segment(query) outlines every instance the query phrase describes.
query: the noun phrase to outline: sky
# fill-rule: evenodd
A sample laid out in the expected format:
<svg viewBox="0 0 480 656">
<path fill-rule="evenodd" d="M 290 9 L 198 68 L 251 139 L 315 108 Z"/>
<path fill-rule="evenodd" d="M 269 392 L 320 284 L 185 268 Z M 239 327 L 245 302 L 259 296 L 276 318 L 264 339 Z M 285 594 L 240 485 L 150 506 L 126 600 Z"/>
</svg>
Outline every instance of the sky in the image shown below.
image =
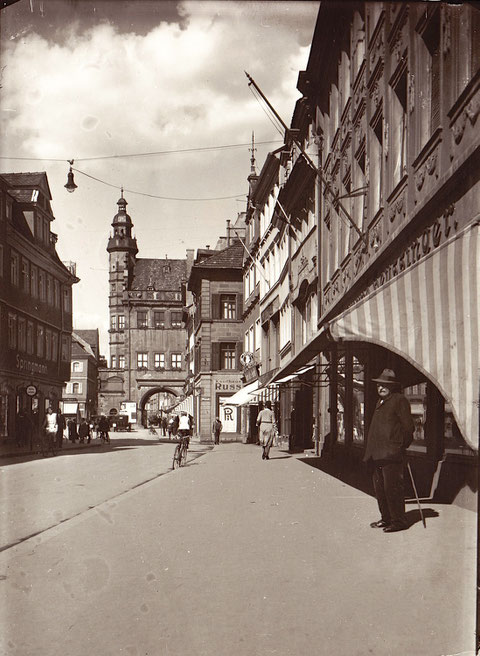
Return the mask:
<svg viewBox="0 0 480 656">
<path fill-rule="evenodd" d="M 108 256 L 106 246 L 122 185 L 138 244 L 140 258 L 185 258 L 187 250 L 215 246 L 219 236 L 225 234 L 226 219 L 234 220 L 246 207 L 252 131 L 255 135 L 257 173 L 261 168 L 268 152 L 280 147 L 283 138 L 250 90 L 244 70 L 251 75 L 288 126 L 299 94 L 296 85 L 299 71 L 306 68 L 319 2 L 264 2 L 224 0 L 175 2 L 168 0 L 20 0 L 0 11 L 0 172 L 45 171 L 48 177 L 55 220 L 50 228 L 58 235 L 57 251 L 62 260 L 76 262 L 79 281 L 74 287 L 74 329 L 100 329 L 102 353 L 108 357 Z M 64 188 L 69 167 L 68 160 L 72 160 L 77 188 L 71 195 Z"/>
</svg>

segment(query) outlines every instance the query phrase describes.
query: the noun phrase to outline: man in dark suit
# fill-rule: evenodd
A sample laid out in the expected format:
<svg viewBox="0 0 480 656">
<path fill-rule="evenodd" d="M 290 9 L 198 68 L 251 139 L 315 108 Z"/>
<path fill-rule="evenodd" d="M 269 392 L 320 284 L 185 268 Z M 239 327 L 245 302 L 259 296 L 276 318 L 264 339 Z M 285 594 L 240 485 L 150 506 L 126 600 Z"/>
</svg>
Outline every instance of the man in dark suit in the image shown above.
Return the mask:
<svg viewBox="0 0 480 656">
<path fill-rule="evenodd" d="M 373 483 L 381 517 L 378 521 L 371 523 L 371 528 L 383 528 L 384 532 L 389 533 L 408 529 L 405 513 L 404 481 L 405 451 L 413 440 L 414 425 L 409 402 L 399 390 L 399 384 L 394 371 L 386 368 L 379 377 L 372 380 L 377 383 L 378 400 L 369 429 L 364 462 L 373 462 Z"/>
</svg>

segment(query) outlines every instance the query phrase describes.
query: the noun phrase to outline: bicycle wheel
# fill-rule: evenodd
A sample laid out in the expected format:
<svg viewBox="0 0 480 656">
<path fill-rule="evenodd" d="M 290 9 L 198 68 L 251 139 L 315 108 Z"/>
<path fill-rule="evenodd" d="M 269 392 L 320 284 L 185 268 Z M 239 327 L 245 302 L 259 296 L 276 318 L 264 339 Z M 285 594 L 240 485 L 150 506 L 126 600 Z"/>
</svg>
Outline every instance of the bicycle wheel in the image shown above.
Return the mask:
<svg viewBox="0 0 480 656">
<path fill-rule="evenodd" d="M 187 448 L 185 444 L 182 448 L 180 466 L 184 466 L 186 464 L 187 460 Z"/>
<path fill-rule="evenodd" d="M 181 454 L 181 445 L 177 443 L 174 454 L 173 458 L 172 469 L 176 469 L 180 466 Z"/>
</svg>

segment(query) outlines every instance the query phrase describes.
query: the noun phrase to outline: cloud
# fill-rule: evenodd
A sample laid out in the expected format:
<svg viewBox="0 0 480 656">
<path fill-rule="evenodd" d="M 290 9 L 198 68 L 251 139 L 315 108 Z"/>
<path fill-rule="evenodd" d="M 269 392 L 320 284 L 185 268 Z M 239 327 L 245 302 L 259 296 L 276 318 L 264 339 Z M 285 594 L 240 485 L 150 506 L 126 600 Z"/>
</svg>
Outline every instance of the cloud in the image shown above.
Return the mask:
<svg viewBox="0 0 480 656">
<path fill-rule="evenodd" d="M 101 22 L 87 28 L 77 14 L 72 21 L 55 27 L 56 42 L 32 30 L 18 39 L 2 41 L 3 85 L 0 101 L 0 126 L 3 136 L 0 154 L 18 157 L 55 158 L 61 162 L 6 162 L 2 170 L 46 170 L 52 190 L 59 252 L 63 259 L 78 261 L 81 280 L 75 293 L 76 308 L 84 326 L 89 314 L 98 326 L 98 316 L 107 316 L 107 273 L 96 272 L 105 280 L 96 288 L 90 271 L 107 267 L 106 243 L 121 184 L 128 190 L 179 198 L 220 197 L 247 193 L 250 158 L 248 148 L 122 159 L 93 160 L 89 158 L 248 142 L 253 129 L 258 140 L 281 139 L 248 87 L 244 69 L 250 73 L 288 124 L 299 94 L 295 87 L 299 71 L 306 65 L 318 4 L 297 2 L 185 2 L 175 8 L 182 17 L 175 22 L 157 21 L 149 31 L 138 29 L 120 31 L 119 22 Z M 184 257 L 185 249 L 214 244 L 224 231 L 226 218 L 234 218 L 245 205 L 231 200 L 205 203 L 161 201 L 126 192 L 142 257 Z M 73 195 L 65 194 L 67 159 L 75 158 L 75 167 L 92 177 L 74 174 L 78 188 Z M 268 151 L 277 146 L 259 146 L 256 155 L 259 170 Z M 89 293 L 93 281 L 96 294 Z"/>
</svg>

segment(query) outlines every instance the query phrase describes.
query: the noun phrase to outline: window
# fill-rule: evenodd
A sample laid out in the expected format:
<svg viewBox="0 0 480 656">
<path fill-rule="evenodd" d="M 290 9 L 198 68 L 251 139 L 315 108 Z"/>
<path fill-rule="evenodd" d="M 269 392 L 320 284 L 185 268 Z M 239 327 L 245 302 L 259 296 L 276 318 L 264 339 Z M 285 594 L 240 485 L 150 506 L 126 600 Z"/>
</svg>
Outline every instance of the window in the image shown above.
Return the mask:
<svg viewBox="0 0 480 656">
<path fill-rule="evenodd" d="M 117 328 L 117 317 L 116 315 L 112 315 L 110 318 L 110 326 L 111 330 L 116 330 Z"/>
<path fill-rule="evenodd" d="M 236 295 L 221 295 L 220 303 L 221 307 L 221 318 L 226 319 L 236 319 Z"/>
<path fill-rule="evenodd" d="M 113 355 L 111 357 L 111 369 L 116 368 L 116 357 L 117 356 Z"/>
<path fill-rule="evenodd" d="M 45 275 L 44 271 L 40 270 L 39 269 L 38 276 L 38 281 L 39 297 L 41 301 L 45 301 L 46 297 L 45 279 Z"/>
<path fill-rule="evenodd" d="M 9 347 L 15 349 L 17 345 L 17 315 L 9 312 L 8 317 L 8 339 Z"/>
<path fill-rule="evenodd" d="M 29 263 L 26 259 L 22 258 L 22 262 L 21 279 L 22 277 L 21 286 L 23 291 L 29 293 L 30 289 L 29 272 Z"/>
<path fill-rule="evenodd" d="M 375 120 L 370 129 L 369 157 L 370 169 L 370 181 L 369 188 L 370 194 L 369 198 L 371 211 L 370 219 L 379 211 L 382 200 L 383 155 L 382 151 L 383 147 L 383 118 L 380 114 Z"/>
<path fill-rule="evenodd" d="M 171 326 L 177 328 L 182 326 L 182 312 L 180 311 L 172 311 L 171 314 Z"/>
<path fill-rule="evenodd" d="M 46 349 L 46 359 L 50 361 L 52 358 L 52 334 L 51 330 L 47 329 L 46 329 L 45 333 Z"/>
<path fill-rule="evenodd" d="M 12 285 L 18 286 L 19 282 L 19 258 L 16 253 L 12 252 L 11 255 L 11 270 L 10 277 Z"/>
<path fill-rule="evenodd" d="M 45 357 L 44 356 L 44 344 L 45 340 L 44 335 L 44 328 L 41 326 L 37 326 L 37 356 L 41 358 Z"/>
<path fill-rule="evenodd" d="M 180 353 L 172 353 L 171 356 L 171 365 L 172 369 L 181 369 L 182 365 L 182 357 Z"/>
<path fill-rule="evenodd" d="M 27 322 L 26 337 L 26 341 L 27 353 L 31 355 L 34 353 L 34 327 L 33 322 L 29 321 Z"/>
<path fill-rule="evenodd" d="M 407 161 L 406 157 L 407 149 L 407 73 L 405 69 L 394 86 L 389 88 L 390 102 L 390 113 L 391 121 L 389 127 L 389 144 L 388 155 L 390 162 L 390 173 L 392 190 L 397 185 L 406 171 Z"/>
<path fill-rule="evenodd" d="M 26 322 L 25 318 L 19 317 L 18 320 L 18 350 L 25 352 L 26 350 Z"/>
<path fill-rule="evenodd" d="M 83 362 L 75 361 L 71 363 L 73 364 L 72 365 L 71 368 L 72 372 L 77 373 L 82 372 L 83 370 Z"/>
<path fill-rule="evenodd" d="M 53 362 L 57 362 L 58 358 L 58 335 L 55 331 L 52 334 L 52 360 Z"/>
<path fill-rule="evenodd" d="M 38 296 L 38 272 L 37 268 L 33 265 L 32 264 L 30 271 L 31 281 L 30 279 L 31 284 L 30 294 L 35 298 L 39 297 Z"/>
<path fill-rule="evenodd" d="M 416 85 L 418 96 L 415 106 L 419 114 L 419 134 L 422 141 L 419 145 L 420 150 L 429 139 L 440 123 L 440 12 L 437 7 L 430 11 L 430 15 L 423 27 L 423 31 L 418 42 L 418 81 Z"/>
<path fill-rule="evenodd" d="M 137 328 L 147 328 L 148 324 L 147 323 L 147 312 L 145 311 L 137 311 Z"/>
<path fill-rule="evenodd" d="M 143 352 L 139 352 L 138 354 L 137 352 L 137 368 L 140 369 L 147 369 L 148 367 L 148 353 Z"/>
<path fill-rule="evenodd" d="M 65 287 L 63 293 L 63 301 L 64 311 L 66 312 L 70 312 L 71 310 L 71 289 L 67 287 Z"/>
<path fill-rule="evenodd" d="M 165 368 L 165 354 L 163 353 L 155 353 L 154 356 L 154 365 L 156 369 Z"/>
<path fill-rule="evenodd" d="M 154 327 L 157 329 L 164 328 L 165 326 L 165 311 L 155 311 L 154 314 Z"/>
<path fill-rule="evenodd" d="M 118 366 L 120 369 L 124 369 L 125 367 L 125 356 L 123 355 L 119 355 L 118 358 Z"/>
<path fill-rule="evenodd" d="M 220 368 L 223 369 L 230 369 L 228 370 L 236 369 L 236 347 L 235 343 L 224 343 L 220 345 Z"/>
<path fill-rule="evenodd" d="M 68 335 L 62 335 L 61 342 L 61 355 L 62 361 L 66 362 L 70 361 L 71 357 L 71 341 Z"/>
<path fill-rule="evenodd" d="M 51 276 L 47 274 L 46 279 L 46 292 L 47 300 L 48 304 L 53 306 L 53 281 Z"/>
<path fill-rule="evenodd" d="M 118 329 L 120 330 L 124 330 L 125 328 L 125 316 L 123 315 L 118 315 Z"/>
<path fill-rule="evenodd" d="M 74 395 L 79 394 L 82 392 L 82 384 L 77 382 L 74 382 L 72 385 L 72 392 Z"/>
<path fill-rule="evenodd" d="M 256 350 L 260 349 L 261 345 L 261 322 L 260 318 L 256 320 L 255 325 L 255 348 Z"/>
<path fill-rule="evenodd" d="M 54 280 L 54 306 L 57 308 L 61 307 L 60 306 L 60 285 L 58 280 Z"/>
</svg>

